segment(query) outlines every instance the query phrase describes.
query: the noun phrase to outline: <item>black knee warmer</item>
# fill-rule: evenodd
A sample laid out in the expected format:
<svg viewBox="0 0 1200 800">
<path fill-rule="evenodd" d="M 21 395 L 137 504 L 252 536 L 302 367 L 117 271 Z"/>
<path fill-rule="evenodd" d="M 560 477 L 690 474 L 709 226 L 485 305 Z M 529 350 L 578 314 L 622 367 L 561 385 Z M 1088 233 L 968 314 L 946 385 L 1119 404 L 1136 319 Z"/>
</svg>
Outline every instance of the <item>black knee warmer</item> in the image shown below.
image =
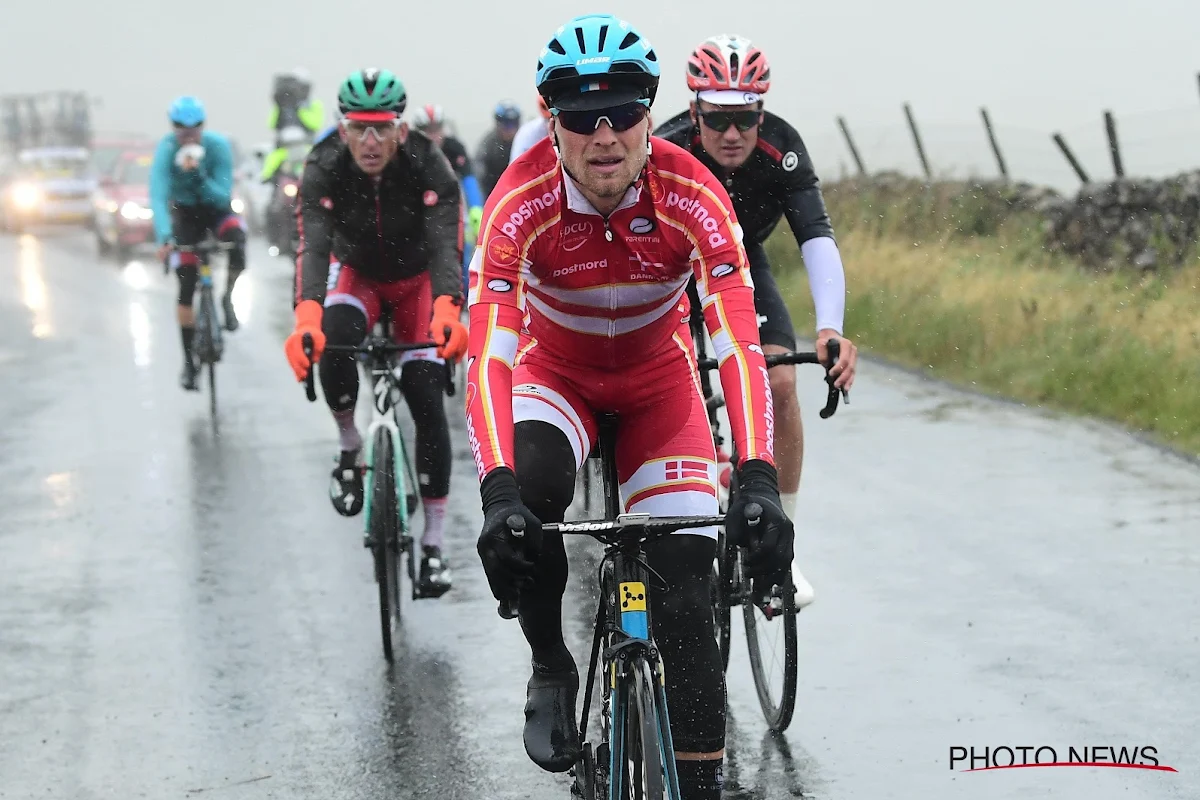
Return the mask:
<svg viewBox="0 0 1200 800">
<path fill-rule="evenodd" d="M 324 395 L 331 410 L 337 412 L 354 407 L 359 389 L 359 376 L 355 354 L 349 353 L 335 353 L 325 352 L 319 363 L 319 376 Z M 338 304 L 325 309 L 322 320 L 322 330 L 326 337 L 326 345 L 356 345 L 362 343 L 366 335 L 366 318 L 362 311 L 348 304 Z"/>
<path fill-rule="evenodd" d="M 414 360 L 405 364 L 402 371 L 400 385 L 413 419 L 416 431 L 415 463 L 421 496 L 440 499 L 448 495 L 452 460 L 449 431 L 443 396 L 445 385 L 444 365 L 430 361 Z"/>
<path fill-rule="evenodd" d="M 544 421 L 519 422 L 515 428 L 515 470 L 523 502 L 542 522 L 561 522 L 572 499 L 576 471 L 573 451 L 565 433 Z M 520 599 L 520 622 L 536 662 L 549 669 L 566 668 L 572 661 L 562 637 L 561 605 L 568 574 L 567 562 L 562 536 L 558 534 L 544 534 L 534 583 L 523 590 Z"/>
<path fill-rule="evenodd" d="M 678 533 L 648 544 L 645 549 L 648 563 L 667 583 L 670 591 L 650 593 L 654 636 L 662 655 L 666 674 L 666 686 L 672 734 L 676 751 L 686 753 L 710 753 L 723 749 L 725 729 L 725 684 L 719 648 L 715 639 L 710 594 L 711 572 L 715 555 L 716 540 L 694 534 Z"/>
<path fill-rule="evenodd" d="M 176 270 L 179 285 L 178 302 L 178 306 L 191 306 L 198 281 L 198 268 L 194 265 L 180 265 Z"/>
</svg>

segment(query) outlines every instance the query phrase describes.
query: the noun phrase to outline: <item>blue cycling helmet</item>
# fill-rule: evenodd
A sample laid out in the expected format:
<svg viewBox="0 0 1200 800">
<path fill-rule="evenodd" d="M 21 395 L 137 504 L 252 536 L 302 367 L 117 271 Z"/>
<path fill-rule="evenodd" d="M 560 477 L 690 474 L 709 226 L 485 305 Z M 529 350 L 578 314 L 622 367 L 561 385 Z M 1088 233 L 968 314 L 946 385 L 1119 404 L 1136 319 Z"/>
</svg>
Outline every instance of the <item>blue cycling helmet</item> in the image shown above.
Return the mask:
<svg viewBox="0 0 1200 800">
<path fill-rule="evenodd" d="M 638 100 L 648 106 L 652 104 L 659 84 L 660 67 L 651 44 L 627 22 L 607 13 L 577 16 L 558 29 L 540 55 L 535 78 L 537 90 L 552 108 L 582 110 Z M 593 97 L 582 97 L 594 93 Z"/>
<path fill-rule="evenodd" d="M 205 110 L 202 102 L 194 96 L 185 95 L 178 98 L 172 103 L 169 112 L 169 117 L 172 123 L 186 127 L 196 127 L 205 121 Z"/>
<path fill-rule="evenodd" d="M 513 125 L 519 124 L 521 119 L 521 113 L 519 108 L 515 103 L 510 100 L 505 100 L 498 103 L 494 110 L 494 119 L 498 122 L 505 123 L 509 123 Z"/>
</svg>

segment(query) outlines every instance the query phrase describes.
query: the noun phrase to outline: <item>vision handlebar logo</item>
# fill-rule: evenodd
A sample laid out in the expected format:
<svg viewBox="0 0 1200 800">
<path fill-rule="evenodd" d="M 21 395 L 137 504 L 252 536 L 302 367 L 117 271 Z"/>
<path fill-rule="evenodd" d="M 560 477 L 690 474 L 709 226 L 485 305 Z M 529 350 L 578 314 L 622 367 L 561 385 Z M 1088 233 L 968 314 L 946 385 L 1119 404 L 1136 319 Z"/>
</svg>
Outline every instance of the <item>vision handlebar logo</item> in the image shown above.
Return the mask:
<svg viewBox="0 0 1200 800">
<path fill-rule="evenodd" d="M 977 772 L 1019 768 L 1085 767 L 1104 768 L 1119 768 L 1177 773 L 1176 768 L 1160 763 L 1157 748 L 1152 746 L 1069 746 L 1065 751 L 1065 760 L 1060 760 L 1060 749 L 1048 745 L 1036 746 L 1002 746 L 993 747 L 953 746 L 949 747 L 949 769 L 958 772 Z"/>
</svg>

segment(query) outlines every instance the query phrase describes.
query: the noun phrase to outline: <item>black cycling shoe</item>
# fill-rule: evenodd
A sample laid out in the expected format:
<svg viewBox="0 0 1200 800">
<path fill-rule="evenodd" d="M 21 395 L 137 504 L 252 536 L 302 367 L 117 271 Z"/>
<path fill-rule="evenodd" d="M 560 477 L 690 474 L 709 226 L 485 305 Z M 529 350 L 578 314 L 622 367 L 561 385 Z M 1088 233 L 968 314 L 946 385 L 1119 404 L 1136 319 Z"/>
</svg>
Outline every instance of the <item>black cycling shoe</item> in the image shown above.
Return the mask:
<svg viewBox="0 0 1200 800">
<path fill-rule="evenodd" d="M 357 515 L 362 509 L 364 501 L 363 475 L 365 470 L 360 460 L 361 449 L 350 451 L 342 451 L 338 459 L 338 463 L 332 473 L 329 492 L 331 501 L 336 511 L 343 516 L 351 517 Z"/>
<path fill-rule="evenodd" d="M 553 672 L 542 670 L 536 662 L 527 687 L 526 719 L 523 734 L 525 750 L 532 761 L 544 770 L 557 773 L 569 771 L 576 764 L 582 751 L 575 719 L 579 677 L 573 664 L 569 670 Z"/>
<path fill-rule="evenodd" d="M 230 332 L 236 331 L 240 325 L 236 315 L 230 292 L 223 295 L 222 302 L 225 329 Z"/>
<path fill-rule="evenodd" d="M 197 376 L 199 371 L 191 360 L 187 359 L 184 363 L 180 377 L 180 384 L 183 389 L 189 391 L 199 391 Z"/>
<path fill-rule="evenodd" d="M 423 598 L 436 598 L 444 594 L 452 588 L 451 574 L 448 563 L 443 559 L 440 547 L 422 546 L 423 554 L 420 569 L 418 588 L 419 596 Z"/>
</svg>

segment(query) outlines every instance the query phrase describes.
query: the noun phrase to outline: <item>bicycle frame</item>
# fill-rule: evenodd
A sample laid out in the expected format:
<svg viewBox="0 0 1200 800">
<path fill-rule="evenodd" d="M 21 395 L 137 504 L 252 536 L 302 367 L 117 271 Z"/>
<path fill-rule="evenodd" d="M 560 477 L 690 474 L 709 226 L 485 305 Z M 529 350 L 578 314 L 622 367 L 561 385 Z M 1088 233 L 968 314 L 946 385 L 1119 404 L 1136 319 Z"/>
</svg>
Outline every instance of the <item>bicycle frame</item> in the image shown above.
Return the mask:
<svg viewBox="0 0 1200 800">
<path fill-rule="evenodd" d="M 366 536 L 370 537 L 374 475 L 374 450 L 376 434 L 381 428 L 387 430 L 391 438 L 394 461 L 393 467 L 400 534 L 402 539 L 408 535 L 410 507 L 407 498 L 407 475 L 408 461 L 403 438 L 397 421 L 394 395 L 399 393 L 399 387 L 389 360 L 385 355 L 373 356 L 368 360 L 369 372 L 373 380 L 372 419 L 367 428 L 365 457 L 368 469 L 364 483 L 364 521 Z"/>
<path fill-rule="evenodd" d="M 586 743 L 586 732 L 597 668 L 603 656 L 603 670 L 608 676 L 608 691 L 601 708 L 602 746 L 607 744 L 609 797 L 619 799 L 628 761 L 624 751 L 630 687 L 640 666 L 646 664 L 655 690 L 663 774 L 665 778 L 667 797 L 676 800 L 680 797 L 667 705 L 661 659 L 653 640 L 648 588 L 657 580 L 661 591 L 668 590 L 663 579 L 652 570 L 643 558 L 641 537 L 628 537 L 608 544 L 600 566 L 599 582 L 601 588 L 580 725 L 580 741 Z M 648 514 L 622 514 L 615 453 L 617 419 L 611 415 L 599 415 L 598 455 L 601 463 L 606 519 L 625 523 L 650 519 Z M 612 731 L 621 732 L 622 736 L 614 743 Z"/>
</svg>

